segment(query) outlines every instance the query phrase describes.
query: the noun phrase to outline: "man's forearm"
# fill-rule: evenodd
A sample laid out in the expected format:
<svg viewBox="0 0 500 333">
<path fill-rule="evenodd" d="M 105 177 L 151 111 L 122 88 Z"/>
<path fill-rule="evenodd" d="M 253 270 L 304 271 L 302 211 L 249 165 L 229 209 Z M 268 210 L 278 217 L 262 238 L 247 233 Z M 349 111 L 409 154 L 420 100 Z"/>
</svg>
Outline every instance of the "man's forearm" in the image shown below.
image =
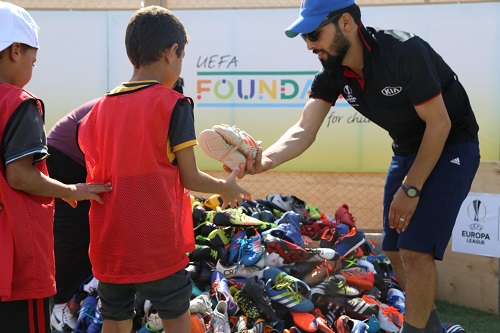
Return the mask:
<svg viewBox="0 0 500 333">
<path fill-rule="evenodd" d="M 311 146 L 315 139 L 315 137 L 311 137 L 304 129 L 297 125 L 294 125 L 276 142 L 263 152 L 263 157 L 267 157 L 271 162 L 269 169 L 274 168 L 300 155 Z"/>
</svg>

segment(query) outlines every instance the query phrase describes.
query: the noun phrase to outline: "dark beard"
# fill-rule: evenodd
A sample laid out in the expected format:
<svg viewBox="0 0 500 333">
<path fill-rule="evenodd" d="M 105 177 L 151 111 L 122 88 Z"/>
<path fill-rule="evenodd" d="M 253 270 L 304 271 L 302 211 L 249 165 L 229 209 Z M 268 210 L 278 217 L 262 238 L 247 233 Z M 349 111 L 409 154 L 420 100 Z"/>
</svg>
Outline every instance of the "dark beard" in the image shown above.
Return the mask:
<svg viewBox="0 0 500 333">
<path fill-rule="evenodd" d="M 349 41 L 343 35 L 340 31 L 336 33 L 335 40 L 332 44 L 334 50 L 337 55 L 331 55 L 327 53 L 327 60 L 321 60 L 321 62 L 326 71 L 331 72 L 337 71 L 343 65 L 341 65 L 351 45 Z"/>
</svg>

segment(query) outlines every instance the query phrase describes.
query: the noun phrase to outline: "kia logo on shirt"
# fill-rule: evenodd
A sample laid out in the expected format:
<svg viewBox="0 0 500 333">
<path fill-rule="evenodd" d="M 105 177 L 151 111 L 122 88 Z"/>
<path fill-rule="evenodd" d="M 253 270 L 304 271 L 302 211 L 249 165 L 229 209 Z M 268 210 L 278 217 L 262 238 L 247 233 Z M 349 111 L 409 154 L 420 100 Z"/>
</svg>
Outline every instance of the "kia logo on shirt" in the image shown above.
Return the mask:
<svg viewBox="0 0 500 333">
<path fill-rule="evenodd" d="M 399 94 L 402 90 L 402 87 L 386 87 L 381 90 L 382 94 L 389 97 L 392 96 Z"/>
</svg>

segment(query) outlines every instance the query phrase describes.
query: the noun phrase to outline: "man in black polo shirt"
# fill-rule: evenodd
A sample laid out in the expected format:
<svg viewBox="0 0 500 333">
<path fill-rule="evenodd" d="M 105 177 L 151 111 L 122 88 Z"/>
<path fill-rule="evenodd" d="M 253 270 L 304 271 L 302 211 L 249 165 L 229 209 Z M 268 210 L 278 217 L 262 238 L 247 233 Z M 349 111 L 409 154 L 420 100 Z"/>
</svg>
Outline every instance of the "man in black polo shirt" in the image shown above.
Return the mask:
<svg viewBox="0 0 500 333">
<path fill-rule="evenodd" d="M 253 174 L 268 170 L 300 155 L 312 144 L 321 125 L 340 94 L 360 113 L 387 131 L 393 140 L 392 146 L 394 153 L 388 172 L 384 192 L 384 236 L 382 247 L 390 259 L 399 281 L 406 292 L 406 307 L 405 320 L 401 333 L 442 333 L 441 323 L 434 304 L 437 286 L 437 273 L 434 260 L 442 260 L 460 207 L 467 195 L 479 164 L 478 126 L 466 93 L 457 76 L 436 52 L 422 39 L 410 33 L 392 30 L 380 30 L 362 25 L 359 7 L 351 0 L 303 0 L 299 17 L 285 32 L 288 37 L 302 36 L 308 49 L 318 56 L 324 68 L 315 76 L 309 99 L 298 122 L 293 126 L 274 144 L 265 151 L 259 153 L 254 161 L 248 155 L 246 173 Z"/>
</svg>

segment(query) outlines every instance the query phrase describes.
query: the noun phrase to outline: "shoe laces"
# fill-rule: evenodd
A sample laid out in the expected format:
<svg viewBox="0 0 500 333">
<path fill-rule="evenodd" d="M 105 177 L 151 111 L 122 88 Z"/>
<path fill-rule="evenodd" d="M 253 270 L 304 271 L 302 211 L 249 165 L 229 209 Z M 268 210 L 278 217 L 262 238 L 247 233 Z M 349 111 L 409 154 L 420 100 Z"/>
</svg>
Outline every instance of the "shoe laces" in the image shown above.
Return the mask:
<svg viewBox="0 0 500 333">
<path fill-rule="evenodd" d="M 396 325 L 401 326 L 404 320 L 404 318 L 402 314 L 395 308 L 391 306 L 389 306 L 382 309 L 382 314 Z"/>
<path fill-rule="evenodd" d="M 218 289 L 219 281 L 217 280 L 215 280 L 212 285 L 212 287 L 209 291 L 210 296 L 215 297 Z"/>
<path fill-rule="evenodd" d="M 241 262 L 243 255 L 248 253 L 251 252 L 252 247 L 252 243 L 251 240 L 245 237 L 238 239 L 237 243 L 239 244 L 238 256 L 237 261 L 237 266 Z"/>
<path fill-rule="evenodd" d="M 398 310 L 395 308 L 391 306 L 390 306 L 383 308 L 382 312 L 385 316 L 391 318 L 392 316 L 390 315 L 398 315 L 400 314 Z"/>
<path fill-rule="evenodd" d="M 335 269 L 327 262 L 329 261 L 325 259 L 311 271 L 313 276 L 321 271 L 322 268 L 325 267 L 325 271 L 327 276 L 327 279 L 330 279 L 330 271 L 332 271 Z"/>
<path fill-rule="evenodd" d="M 273 287 L 271 287 L 272 289 L 279 290 L 285 289 L 291 294 L 294 299 L 300 302 L 302 302 L 302 300 L 303 296 L 298 292 L 298 287 L 297 282 L 292 280 L 292 279 L 278 275 L 275 279 L 275 283 Z"/>
<path fill-rule="evenodd" d="M 89 318 L 98 324 L 102 324 L 103 323 L 103 319 L 100 317 L 98 317 L 95 315 L 96 311 L 96 307 L 90 306 L 84 308 L 82 315 L 87 317 Z M 65 316 L 65 312 L 63 312 L 63 316 L 66 320 Z"/>
<path fill-rule="evenodd" d="M 237 289 L 240 290 L 242 289 L 244 282 L 238 282 L 236 279 L 232 278 L 228 278 L 227 281 L 228 281 L 228 285 L 231 285 Z"/>
<path fill-rule="evenodd" d="M 212 288 L 209 292 L 211 296 L 216 297 L 217 300 L 225 300 L 223 301 L 229 302 L 230 300 L 230 293 L 227 294 L 219 290 L 220 289 L 219 286 L 221 283 L 221 281 L 219 280 L 215 280 L 212 285 Z M 227 284 L 226 287 L 228 287 Z"/>
<path fill-rule="evenodd" d="M 339 236 L 339 239 L 336 241 L 339 242 L 343 240 L 343 239 L 348 238 L 354 236 L 357 232 L 355 227 L 352 227 L 348 233 L 344 235 Z"/>
<path fill-rule="evenodd" d="M 213 223 L 213 221 L 215 214 L 219 211 L 217 210 L 211 210 L 213 211 L 209 211 L 205 212 L 207 213 L 205 221 L 203 224 L 206 223 Z M 201 223 L 200 225 L 202 225 Z M 195 227 L 194 229 L 196 229 Z"/>
<path fill-rule="evenodd" d="M 197 225 L 197 226 L 192 229 L 195 230 L 196 230 L 204 225 L 209 224 L 207 223 L 211 223 L 211 222 L 207 220 L 203 222 Z M 208 212 L 207 213 L 208 215 Z"/>
<path fill-rule="evenodd" d="M 323 239 L 329 242 L 337 242 L 339 238 L 343 237 L 341 236 L 339 236 L 336 226 L 333 226 L 329 227 L 325 227 L 324 230 L 323 235 L 322 233 L 321 239 Z"/>
<path fill-rule="evenodd" d="M 230 209 L 231 212 L 229 213 L 234 217 L 240 220 L 245 217 L 247 216 L 243 211 L 241 208 Z"/>
<path fill-rule="evenodd" d="M 354 267 L 358 267 L 358 260 L 357 258 L 353 256 L 349 256 L 342 259 L 343 262 L 346 262 L 346 266 L 342 268 L 345 269 Z"/>
<path fill-rule="evenodd" d="M 321 237 L 321 239 L 323 239 L 329 242 L 331 242 L 333 239 L 333 234 L 334 236 L 333 229 L 331 228 L 326 228 L 323 233 Z"/>
<path fill-rule="evenodd" d="M 340 278 L 339 281 L 337 284 L 337 285 L 339 289 L 344 291 L 344 295 L 349 295 L 347 294 L 354 290 L 353 288 L 348 285 L 343 281 Z"/>
</svg>

